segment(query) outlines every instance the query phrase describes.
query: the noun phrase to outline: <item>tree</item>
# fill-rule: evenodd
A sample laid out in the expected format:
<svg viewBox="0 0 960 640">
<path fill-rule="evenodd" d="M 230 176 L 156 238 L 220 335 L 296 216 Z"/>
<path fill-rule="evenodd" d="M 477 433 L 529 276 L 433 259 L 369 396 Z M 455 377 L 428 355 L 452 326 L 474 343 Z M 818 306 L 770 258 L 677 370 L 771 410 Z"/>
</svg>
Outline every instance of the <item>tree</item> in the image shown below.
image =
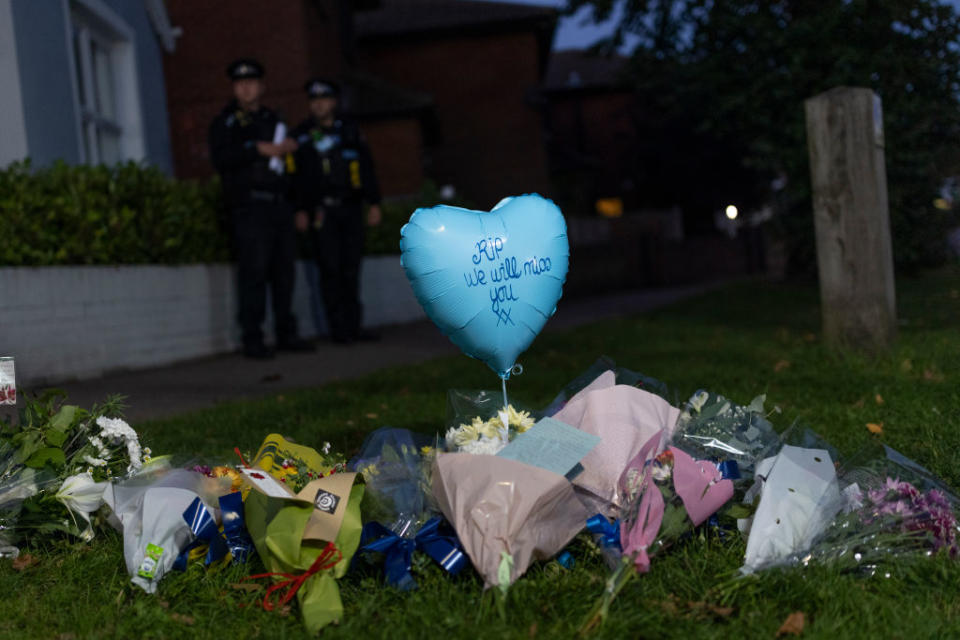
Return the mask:
<svg viewBox="0 0 960 640">
<path fill-rule="evenodd" d="M 624 14 L 614 34 L 598 48 L 616 48 L 628 33 L 640 37 L 631 72 L 639 91 L 655 101 L 661 113 L 682 114 L 698 134 L 710 138 L 718 147 L 736 152 L 744 173 L 754 179 L 754 193 L 762 193 L 775 175 L 787 177 L 787 188 L 779 197 L 780 220 L 790 241 L 794 265 L 813 266 L 812 223 L 803 100 L 838 85 L 865 86 L 874 89 L 883 100 L 890 208 L 896 264 L 905 270 L 944 260 L 946 227 L 956 223 L 956 215 L 937 210 L 932 204 L 943 181 L 960 170 L 957 147 L 960 130 L 960 21 L 953 7 L 931 0 L 623 0 Z M 616 0 L 569 0 L 569 12 L 590 5 L 598 21 L 608 16 Z"/>
</svg>

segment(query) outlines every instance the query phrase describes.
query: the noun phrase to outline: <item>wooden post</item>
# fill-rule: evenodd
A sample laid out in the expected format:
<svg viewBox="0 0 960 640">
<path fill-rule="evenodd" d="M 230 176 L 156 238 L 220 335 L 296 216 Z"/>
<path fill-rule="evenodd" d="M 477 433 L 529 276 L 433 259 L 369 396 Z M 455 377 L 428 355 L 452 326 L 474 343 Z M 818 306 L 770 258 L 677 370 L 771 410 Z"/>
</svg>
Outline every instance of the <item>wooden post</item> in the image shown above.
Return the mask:
<svg viewBox="0 0 960 640">
<path fill-rule="evenodd" d="M 813 193 L 813 202 L 824 339 L 829 343 L 871 351 L 881 350 L 890 344 L 896 334 L 895 289 L 885 166 L 881 100 L 868 88 L 838 87 L 804 101 Z"/>
</svg>

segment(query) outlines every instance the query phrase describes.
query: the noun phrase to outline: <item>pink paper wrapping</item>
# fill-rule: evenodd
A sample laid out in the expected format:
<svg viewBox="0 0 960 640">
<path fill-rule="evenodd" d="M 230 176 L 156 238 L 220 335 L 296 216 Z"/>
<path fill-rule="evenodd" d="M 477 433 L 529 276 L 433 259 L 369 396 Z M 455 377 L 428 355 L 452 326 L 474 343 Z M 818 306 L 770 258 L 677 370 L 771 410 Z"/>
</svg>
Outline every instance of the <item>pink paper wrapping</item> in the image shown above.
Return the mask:
<svg viewBox="0 0 960 640">
<path fill-rule="evenodd" d="M 433 479 L 433 493 L 443 514 L 452 523 L 463 546 L 474 566 L 484 578 L 486 587 L 498 585 L 498 571 L 503 550 L 513 556 L 513 565 L 510 575 L 511 583 L 524 573 L 532 561 L 548 559 L 563 549 L 584 526 L 589 514 L 576 496 L 569 481 L 549 471 L 500 457 L 462 453 L 447 453 L 438 456 L 434 466 Z"/>
<path fill-rule="evenodd" d="M 680 411 L 655 394 L 631 386 L 614 384 L 615 376 L 612 371 L 606 371 L 576 395 L 553 417 L 586 432 L 599 436 L 602 441 L 580 462 L 585 470 L 574 479 L 573 483 L 590 510 L 616 517 L 623 500 L 618 487 L 618 481 L 628 462 L 636 456 L 647 441 L 659 432 L 664 433 L 655 453 L 661 451 L 674 430 Z"/>
</svg>

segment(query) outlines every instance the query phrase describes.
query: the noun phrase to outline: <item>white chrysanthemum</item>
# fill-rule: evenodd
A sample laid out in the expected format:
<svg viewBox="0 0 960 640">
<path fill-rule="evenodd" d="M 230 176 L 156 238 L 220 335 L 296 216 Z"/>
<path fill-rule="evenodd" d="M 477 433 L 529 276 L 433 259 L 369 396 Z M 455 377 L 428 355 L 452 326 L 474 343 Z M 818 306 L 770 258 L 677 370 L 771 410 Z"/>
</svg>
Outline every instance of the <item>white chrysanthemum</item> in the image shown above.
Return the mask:
<svg viewBox="0 0 960 640">
<path fill-rule="evenodd" d="M 102 430 L 101 435 L 113 441 L 126 441 L 139 439 L 136 433 L 124 420 L 117 418 L 109 418 L 101 416 L 97 418 L 96 423 Z"/>
<path fill-rule="evenodd" d="M 507 444 L 498 438 L 490 438 L 482 437 L 465 444 L 461 449 L 462 452 L 478 455 L 495 455 Z"/>
<path fill-rule="evenodd" d="M 106 466 L 107 464 L 106 460 L 98 458 L 94 458 L 89 455 L 84 455 L 83 460 L 92 467 L 99 467 Z"/>
<path fill-rule="evenodd" d="M 127 451 L 130 462 L 127 468 L 127 472 L 134 472 L 138 470 L 142 467 L 141 449 L 138 440 L 127 440 Z"/>
</svg>

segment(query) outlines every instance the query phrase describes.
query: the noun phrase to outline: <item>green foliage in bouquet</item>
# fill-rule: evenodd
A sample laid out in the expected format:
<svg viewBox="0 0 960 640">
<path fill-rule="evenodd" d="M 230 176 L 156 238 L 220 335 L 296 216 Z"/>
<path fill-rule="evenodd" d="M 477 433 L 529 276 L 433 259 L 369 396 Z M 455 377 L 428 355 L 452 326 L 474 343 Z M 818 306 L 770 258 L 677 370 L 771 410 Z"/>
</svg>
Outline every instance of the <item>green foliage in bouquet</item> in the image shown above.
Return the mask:
<svg viewBox="0 0 960 640">
<path fill-rule="evenodd" d="M 150 449 L 141 449 L 137 433 L 119 417 L 123 405 L 121 396 L 114 396 L 88 410 L 64 404 L 65 392 L 52 390 L 37 396 L 24 395 L 25 405 L 16 424 L 11 421 L 0 422 L 0 537 L 4 544 L 14 544 L 26 534 L 64 532 L 86 539 L 92 538 L 91 515 L 99 509 L 107 481 L 137 472 L 150 457 Z"/>
<path fill-rule="evenodd" d="M 174 180 L 157 168 L 131 162 L 110 166 L 72 166 L 59 162 L 48 167 L 38 168 L 26 161 L 14 163 L 0 171 L 0 238 L 0 266 L 39 266 L 85 264 L 176 264 L 225 261 L 229 258 L 228 235 L 224 232 L 219 182 L 215 181 L 204 183 Z"/>
</svg>

